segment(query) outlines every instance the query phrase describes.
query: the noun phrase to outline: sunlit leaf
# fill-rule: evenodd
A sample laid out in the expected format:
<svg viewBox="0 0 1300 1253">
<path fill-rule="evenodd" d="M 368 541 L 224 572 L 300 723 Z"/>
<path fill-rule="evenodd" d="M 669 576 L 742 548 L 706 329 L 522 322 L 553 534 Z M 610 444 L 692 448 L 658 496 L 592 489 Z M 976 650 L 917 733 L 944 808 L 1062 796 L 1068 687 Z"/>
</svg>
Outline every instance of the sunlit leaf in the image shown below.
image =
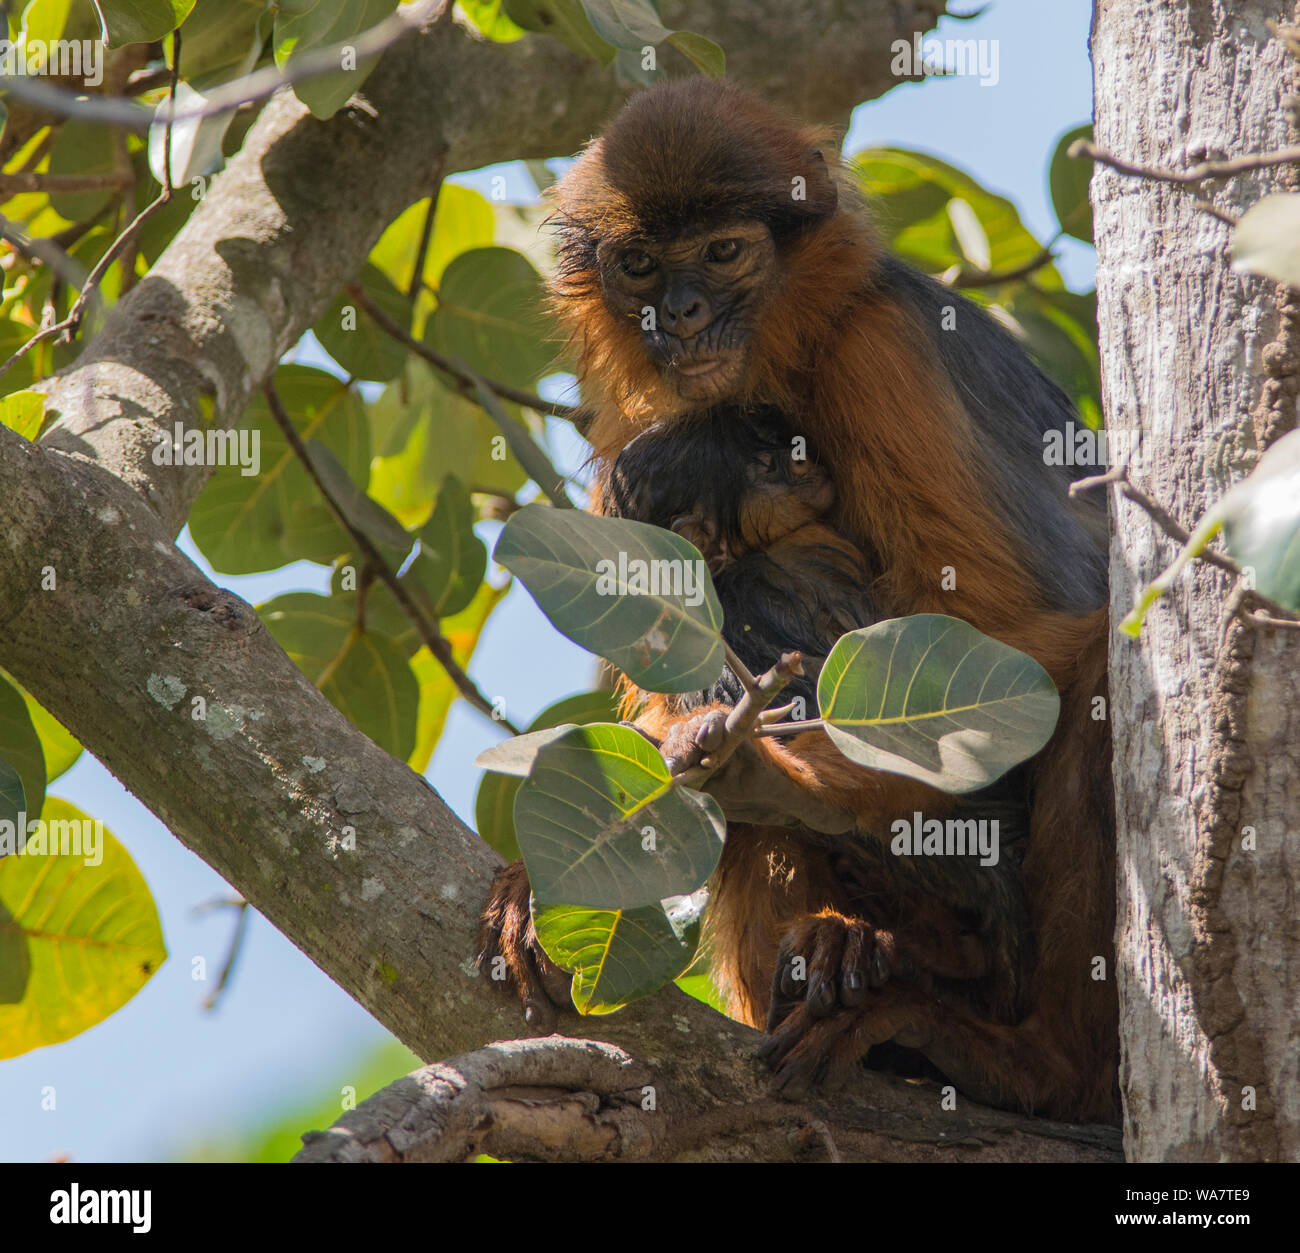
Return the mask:
<svg viewBox="0 0 1300 1253">
<path fill-rule="evenodd" d="M 114 836 L 67 802 L 51 797 L 44 806 L 45 852 L 29 830 L 25 853 L 0 860 L 0 1058 L 8 1058 L 74 1037 L 119 1010 L 152 976 L 167 957 L 155 902 L 135 863 Z M 65 842 L 77 852 L 50 853 L 48 847 Z"/>
<path fill-rule="evenodd" d="M 34 391 L 15 391 L 0 400 L 0 424 L 8 427 L 27 440 L 35 440 L 42 424 L 45 405 L 45 395 Z"/>
<path fill-rule="evenodd" d="M 441 665 L 424 647 L 412 657 L 411 666 L 419 685 L 420 696 L 415 747 L 407 760 L 412 769 L 422 772 L 426 769 L 444 728 L 449 709 L 460 693 Z M 499 588 L 485 582 L 479 588 L 472 603 L 458 615 L 441 621 L 441 631 L 451 646 L 453 657 L 462 668 L 468 667 L 488 618 L 508 590 L 508 583 Z"/>
<path fill-rule="evenodd" d="M 717 864 L 725 834 L 725 819 L 713 798 L 675 784 L 659 752 L 634 729 L 611 724 L 577 726 L 541 749 L 515 800 L 515 829 L 533 889 L 539 899 L 599 909 L 630 909 L 659 903 L 665 897 L 690 894 L 703 885 Z"/>
<path fill-rule="evenodd" d="M 524 30 L 549 33 L 579 55 L 588 57 L 605 66 L 613 60 L 615 49 L 597 34 L 579 0 L 503 0 L 503 7 L 508 16 Z"/>
<path fill-rule="evenodd" d="M 522 779 L 526 777 L 540 748 L 574 725 L 613 721 L 618 717 L 616 693 L 606 688 L 564 698 L 541 711 L 521 736 L 508 739 L 480 754 L 474 764 L 485 770 L 475 800 L 475 826 L 480 836 L 508 862 L 520 857 L 514 826 L 514 803 Z"/>
<path fill-rule="evenodd" d="M 360 631 L 348 605 L 334 598 L 313 593 L 289 593 L 257 607 L 259 614 L 276 640 L 293 662 L 351 722 L 390 754 L 405 760 L 415 747 L 419 687 L 403 650 L 390 638 L 373 631 Z"/>
<path fill-rule="evenodd" d="M 564 905 L 547 906 L 536 904 L 532 913 L 540 944 L 556 964 L 574 973 L 571 991 L 574 1007 L 583 1015 L 605 1015 L 653 992 L 683 972 L 691 963 L 698 945 L 699 927 L 698 920 L 679 932 L 672 924 L 661 906 L 656 904 L 635 909 L 606 911 L 585 909 Z"/>
<path fill-rule="evenodd" d="M 848 758 L 871 768 L 907 775 L 949 792 L 968 792 L 987 785 L 1043 747 L 1051 736 L 1059 713 L 1059 696 L 1047 672 L 1032 658 L 983 634 L 964 621 L 943 615 L 922 614 L 884 621 L 841 637 L 829 655 L 818 679 L 818 703 L 832 741 Z"/>
</svg>

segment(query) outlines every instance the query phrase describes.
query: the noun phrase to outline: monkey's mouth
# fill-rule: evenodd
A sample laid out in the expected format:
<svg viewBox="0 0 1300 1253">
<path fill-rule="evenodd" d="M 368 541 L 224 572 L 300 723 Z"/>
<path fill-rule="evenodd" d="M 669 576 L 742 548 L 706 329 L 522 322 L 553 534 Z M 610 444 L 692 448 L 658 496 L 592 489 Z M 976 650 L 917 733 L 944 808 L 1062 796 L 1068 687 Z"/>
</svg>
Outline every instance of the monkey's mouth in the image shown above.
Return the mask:
<svg viewBox="0 0 1300 1253">
<path fill-rule="evenodd" d="M 681 375 L 693 379 L 701 379 L 706 378 L 724 367 L 726 363 L 725 358 L 713 357 L 682 363 L 676 366 L 676 370 Z"/>
<path fill-rule="evenodd" d="M 665 371 L 681 398 L 694 401 L 718 399 L 732 391 L 739 384 L 744 368 L 744 353 L 729 352 L 678 358 L 667 363 Z"/>
</svg>

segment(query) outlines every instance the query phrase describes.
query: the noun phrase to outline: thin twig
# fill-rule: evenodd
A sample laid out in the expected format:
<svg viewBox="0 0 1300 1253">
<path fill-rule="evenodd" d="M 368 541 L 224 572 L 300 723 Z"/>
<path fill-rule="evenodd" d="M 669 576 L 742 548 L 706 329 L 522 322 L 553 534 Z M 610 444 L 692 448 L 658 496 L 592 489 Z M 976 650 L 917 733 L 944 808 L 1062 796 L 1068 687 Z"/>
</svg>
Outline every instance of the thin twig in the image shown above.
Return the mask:
<svg viewBox="0 0 1300 1253">
<path fill-rule="evenodd" d="M 498 713 L 455 659 L 451 645 L 429 620 L 372 541 L 347 515 L 319 474 L 273 383 L 269 381 L 263 387 L 269 410 L 295 455 L 315 484 L 326 504 L 357 547 L 374 573 L 385 585 L 416 628 L 421 640 L 441 665 L 460 693 L 471 706 L 514 735 L 521 734 L 510 721 Z"/>
<path fill-rule="evenodd" d="M 740 746 L 750 740 L 759 730 L 761 716 L 791 681 L 803 673 L 802 656 L 797 651 L 784 654 L 775 665 L 756 680 L 753 690 L 747 689 L 722 723 L 705 724 L 697 743 L 706 752 L 699 764 L 690 767 L 676 775 L 676 782 L 688 787 L 697 788 L 721 768 Z"/>
<path fill-rule="evenodd" d="M 1300 617 L 1287 607 L 1244 585 L 1244 573 L 1239 565 L 1225 554 L 1209 548 L 1204 548 L 1193 558 L 1215 566 L 1239 579 L 1239 590 L 1230 604 L 1229 612 L 1254 625 L 1300 629 Z M 1070 485 L 1069 494 L 1073 496 L 1099 486 L 1114 485 L 1119 493 L 1143 509 L 1167 535 L 1181 546 L 1186 546 L 1192 534 L 1174 519 L 1160 503 L 1131 483 L 1126 468 L 1117 467 L 1101 475 L 1080 479 Z"/>
<path fill-rule="evenodd" d="M 65 174 L 30 171 L 19 171 L 0 175 L 0 200 L 20 194 L 47 194 L 73 193 L 120 189 L 128 183 L 129 179 L 119 172 L 100 174 Z"/>
<path fill-rule="evenodd" d="M 202 1007 L 209 1012 L 215 1008 L 228 983 L 241 950 L 249 914 L 249 902 L 243 898 L 215 903 L 234 907 L 238 910 L 236 923 L 229 948 L 216 985 Z"/>
<path fill-rule="evenodd" d="M 86 94 L 39 81 L 31 76 L 13 75 L 5 77 L 5 89 L 14 97 L 25 99 L 55 115 L 104 124 L 123 126 L 140 133 L 147 132 L 152 125 L 203 118 L 234 111 L 243 105 L 269 97 L 282 88 L 307 79 L 338 71 L 345 51 L 356 64 L 379 55 L 409 33 L 430 22 L 440 20 L 451 7 L 450 0 L 423 0 L 404 6 L 372 28 L 342 42 L 307 52 L 290 60 L 283 68 L 268 66 L 212 90 L 201 106 L 176 109 L 173 95 L 170 105 L 157 111 L 140 106 L 128 97 Z"/>
<path fill-rule="evenodd" d="M 94 296 L 105 273 L 133 238 L 136 231 L 151 215 L 170 201 L 173 191 L 171 172 L 172 124 L 169 120 L 164 131 L 164 178 L 160 195 L 143 209 L 113 242 L 91 271 L 66 318 L 45 327 L 20 347 L 0 368 L 0 378 L 23 356 L 42 340 L 54 338 L 61 343 L 71 342 L 80 327 L 90 300 Z M 174 103 L 180 71 L 181 36 L 179 29 L 172 32 L 173 54 L 170 98 Z"/>
<path fill-rule="evenodd" d="M 1182 545 L 1186 545 L 1191 533 L 1180 525 L 1165 508 L 1131 482 L 1126 468 L 1118 467 L 1102 475 L 1079 479 L 1070 485 L 1069 494 L 1073 496 L 1098 486 L 1113 484 L 1121 494 L 1144 510 L 1170 538 Z M 1204 549 L 1198 558 L 1240 577 L 1241 570 L 1229 557 L 1211 549 Z"/>
<path fill-rule="evenodd" d="M 1184 170 L 1177 170 L 1129 162 L 1098 147 L 1089 141 L 1080 139 L 1071 144 L 1066 154 L 1073 158 L 1088 157 L 1130 177 L 1140 177 L 1178 185 L 1194 185 L 1212 178 L 1226 178 L 1247 172 L 1300 162 L 1300 145 L 1293 145 L 1267 153 L 1253 154 L 1219 161 L 1203 161 Z"/>
<path fill-rule="evenodd" d="M 538 412 L 570 420 L 577 411 L 576 407 L 546 400 L 534 393 L 481 377 L 418 340 L 374 302 L 359 281 L 347 286 L 348 295 L 385 333 L 411 351 L 453 378 L 457 383 L 459 393 L 471 400 L 476 400 L 476 386 L 480 381 L 495 395 Z"/>
<path fill-rule="evenodd" d="M 423 274 L 435 219 L 437 205 L 443 178 L 443 160 L 440 158 L 422 227 L 420 239 L 418 244 L 413 273 L 407 295 L 408 301 L 413 311 L 423 285 Z"/>
<path fill-rule="evenodd" d="M 728 643 L 723 640 L 725 662 L 733 672 L 746 692 L 756 693 L 758 689 L 758 681 Z"/>
</svg>

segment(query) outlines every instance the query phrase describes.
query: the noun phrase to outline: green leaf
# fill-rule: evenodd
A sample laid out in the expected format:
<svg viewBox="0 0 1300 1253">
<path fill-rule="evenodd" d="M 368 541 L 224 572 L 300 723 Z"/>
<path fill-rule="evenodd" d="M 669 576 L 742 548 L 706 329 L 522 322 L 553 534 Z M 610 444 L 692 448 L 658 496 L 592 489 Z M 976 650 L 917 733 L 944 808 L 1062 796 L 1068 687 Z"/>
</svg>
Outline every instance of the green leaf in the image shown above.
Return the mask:
<svg viewBox="0 0 1300 1253">
<path fill-rule="evenodd" d="M 674 784 L 659 752 L 634 729 L 600 723 L 576 727 L 542 748 L 517 796 L 514 815 L 518 841 L 534 891 L 541 900 L 600 909 L 630 909 L 657 903 L 667 897 L 690 894 L 703 885 L 719 861 L 726 821 L 713 798 Z"/>
<path fill-rule="evenodd" d="M 1092 141 L 1092 128 L 1089 123 L 1067 131 L 1058 141 L 1049 166 L 1049 187 L 1054 210 L 1061 229 L 1067 234 L 1088 244 L 1093 243 L 1093 221 L 1089 197 L 1092 163 L 1086 159 L 1072 158 L 1067 155 L 1069 147 L 1079 139 Z"/>
<path fill-rule="evenodd" d="M 540 944 L 554 962 L 575 975 L 571 988 L 574 1007 L 583 1015 L 606 1015 L 660 988 L 689 968 L 698 946 L 699 920 L 682 929 L 675 929 L 662 906 L 656 904 L 636 909 L 607 911 L 583 909 L 565 905 L 548 906 L 536 904 L 532 915 Z"/>
<path fill-rule="evenodd" d="M 690 692 L 708 688 L 722 672 L 722 611 L 699 551 L 677 534 L 640 523 L 532 504 L 512 515 L 497 542 L 494 558 L 520 578 L 553 625 L 580 646 L 608 660 L 642 688 L 657 692 Z"/>
<path fill-rule="evenodd" d="M 81 756 L 83 749 L 78 741 L 28 693 L 24 693 L 25 702 L 34 727 L 40 739 L 45 763 L 47 783 L 52 782 L 68 770 Z"/>
<path fill-rule="evenodd" d="M 9 763 L 0 757 L 0 859 L 9 851 L 3 842 L 5 836 L 10 834 L 16 837 L 20 820 L 25 831 L 26 795 L 20 773 Z M 13 829 L 11 834 L 5 824 L 11 824 Z M 0 935 L 0 949 L 4 943 L 3 935 Z M 0 922 L 0 932 L 4 928 Z"/>
<path fill-rule="evenodd" d="M 316 439 L 309 439 L 304 446 L 309 462 L 350 525 L 369 539 L 386 565 L 395 571 L 401 568 L 414 543 L 413 538 L 390 513 L 366 494 L 351 478 L 329 448 Z M 318 492 L 315 501 L 295 501 L 291 514 L 291 527 L 295 551 L 302 558 L 327 564 L 354 547 L 353 538 Z"/>
<path fill-rule="evenodd" d="M 542 710 L 527 728 L 524 735 L 507 740 L 480 754 L 475 763 L 485 771 L 479 785 L 475 803 L 475 826 L 480 836 L 508 862 L 520 857 L 514 825 L 514 804 L 522 779 L 530 772 L 537 750 L 576 725 L 613 721 L 618 717 L 617 694 L 607 688 L 566 697 Z"/>
<path fill-rule="evenodd" d="M 485 377 L 526 389 L 549 370 L 555 354 L 543 314 L 543 287 L 541 278 L 526 257 L 511 248 L 488 247 L 463 252 L 447 266 L 438 288 L 438 307 L 426 326 L 425 341 L 446 357 L 460 357 L 473 371 Z"/>
<path fill-rule="evenodd" d="M 422 283 L 436 289 L 447 266 L 457 255 L 472 249 L 491 246 L 495 235 L 495 222 L 491 205 L 480 193 L 457 184 L 444 182 L 439 189 L 432 231 L 425 253 Z M 427 198 L 410 206 L 390 224 L 370 253 L 370 263 L 384 273 L 402 293 L 410 292 L 429 203 Z"/>
<path fill-rule="evenodd" d="M 0 960 L 0 1058 L 12 1057 L 76 1036 L 119 1010 L 152 976 L 167 957 L 155 902 L 134 861 L 112 834 L 64 800 L 49 798 L 43 814 L 46 841 L 79 845 L 81 854 L 41 852 L 31 831 L 23 854 L 0 859 L 0 954 L 8 960 Z M 98 847 L 84 843 L 87 830 L 98 833 Z M 86 865 L 86 856 L 98 854 L 98 864 Z"/>
<path fill-rule="evenodd" d="M 826 660 L 818 682 L 818 703 L 832 741 L 849 759 L 869 767 L 915 778 L 948 792 L 969 792 L 985 786 L 1042 748 L 1051 736 L 1059 711 L 1059 696 L 1047 672 L 1032 658 L 981 633 L 962 620 L 943 615 L 923 614 L 884 621 L 841 637 Z"/>
<path fill-rule="evenodd" d="M 1096 292 L 1080 294 L 1064 291 L 1044 292 L 1026 284 L 1016 284 L 1011 298 L 1002 306 L 1012 330 L 1041 367 L 1074 401 L 1090 426 L 1097 427 L 1100 408 L 1099 355 L 1096 328 Z"/>
<path fill-rule="evenodd" d="M 196 0 L 98 0 L 108 29 L 109 35 L 109 47 L 115 49 L 131 43 L 150 43 L 161 39 L 184 21 L 194 6 Z M 228 3 L 222 6 L 227 9 L 231 7 Z"/>
<path fill-rule="evenodd" d="M 644 46 L 659 44 L 672 33 L 662 24 L 651 0 L 582 0 L 582 6 L 596 33 L 607 42 L 617 48 L 638 51 Z"/>
<path fill-rule="evenodd" d="M 473 529 L 476 515 L 467 491 L 456 476 L 449 475 L 443 482 L 433 514 L 420 533 L 420 551 L 403 578 L 409 583 L 422 607 L 436 619 L 460 612 L 470 603 L 485 574 L 487 557 L 486 548 Z"/>
<path fill-rule="evenodd" d="M 608 65 L 614 59 L 615 49 L 597 34 L 579 0 L 503 0 L 504 11 L 517 25 L 528 31 L 547 33 L 557 38 L 573 51 L 596 61 L 602 65 Z"/>
<path fill-rule="evenodd" d="M 1228 551 L 1239 566 L 1253 570 L 1253 587 L 1263 595 L 1292 610 L 1300 611 L 1300 431 L 1292 431 L 1267 449 L 1250 475 L 1227 493 L 1214 512 L 1222 518 Z"/>
<path fill-rule="evenodd" d="M 370 495 L 408 525 L 419 525 L 428 519 L 445 476 L 451 472 L 474 490 L 512 496 L 528 481 L 524 472 L 499 436 L 497 427 L 478 406 L 442 386 L 423 362 L 411 361 L 401 379 L 390 385 L 370 407 L 371 425 L 376 442 L 376 456 L 371 466 Z"/>
<path fill-rule="evenodd" d="M 290 11 L 282 5 L 275 21 L 273 35 L 274 59 L 279 68 L 292 67 L 294 60 L 310 51 L 346 42 L 389 17 L 397 6 L 397 0 L 318 0 L 313 4 Z M 358 90 L 378 62 L 378 55 L 359 60 L 354 69 L 337 71 L 300 80 L 293 85 L 294 92 L 317 118 L 329 118 Z"/>
<path fill-rule="evenodd" d="M 345 290 L 313 328 L 316 338 L 335 361 L 350 375 L 356 378 L 386 382 L 401 374 L 408 350 L 390 336 L 363 310 L 357 307 L 350 294 Z M 360 274 L 359 281 L 368 296 L 391 318 L 405 329 L 410 327 L 411 303 L 392 283 L 384 273 L 372 265 L 366 265 Z"/>
<path fill-rule="evenodd" d="M 0 319 L 0 363 L 6 361 L 40 329 L 9 319 Z M 3 384 L 16 393 L 31 386 L 36 378 L 34 363 L 38 350 L 32 350 L 18 360 L 3 377 Z"/>
<path fill-rule="evenodd" d="M 1232 243 L 1233 269 L 1261 274 L 1293 287 L 1300 287 L 1300 193 L 1276 193 L 1265 196 L 1248 210 L 1234 228 Z"/>
<path fill-rule="evenodd" d="M 42 424 L 45 406 L 45 395 L 34 391 L 16 391 L 0 399 L 0 424 L 8 427 L 27 440 L 35 441 Z"/>
<path fill-rule="evenodd" d="M 415 748 L 419 688 L 404 651 L 391 638 L 373 631 L 359 631 L 349 604 L 313 593 L 290 593 L 257 607 L 269 631 L 294 663 L 355 726 L 392 755 L 405 760 Z"/>
<path fill-rule="evenodd" d="M 250 404 L 243 425 L 255 433 L 260 445 L 260 473 L 246 476 L 238 465 L 219 466 L 197 500 L 188 520 L 192 537 L 214 569 L 231 575 L 273 570 L 304 555 L 292 527 L 295 506 L 302 508 L 301 520 L 319 527 L 320 517 L 307 508 L 321 503 L 317 490 L 272 417 L 260 392 Z M 284 364 L 275 371 L 275 385 L 286 410 L 303 442 L 316 439 L 328 448 L 354 482 L 366 482 L 370 459 L 368 420 L 363 405 L 353 392 L 331 374 L 305 366 Z"/>
<path fill-rule="evenodd" d="M 408 765 L 419 774 L 425 772 L 444 727 L 448 711 L 460 694 L 447 672 L 426 648 L 420 648 L 410 662 L 417 681 L 420 694 L 415 747 L 407 758 Z M 510 583 L 497 588 L 485 582 L 479 588 L 471 605 L 458 614 L 441 622 L 440 629 L 451 646 L 453 657 L 462 668 L 468 667 L 489 616 L 504 596 Z"/>
<path fill-rule="evenodd" d="M 195 6 L 181 27 L 184 78 L 201 90 L 250 72 L 258 60 L 274 15 L 264 0 L 226 0 L 218 4 L 209 0 Z M 166 41 L 165 50 L 169 66 L 171 62 L 171 41 Z"/>
<path fill-rule="evenodd" d="M 60 175 L 95 176 L 110 177 L 116 170 L 110 129 L 104 126 L 86 121 L 70 120 L 60 127 L 49 157 L 49 173 Z M 77 222 L 92 218 L 108 203 L 113 194 L 112 187 L 84 192 L 57 192 L 49 194 L 50 203 L 59 214 L 70 222 Z"/>
<path fill-rule="evenodd" d="M 970 175 L 928 154 L 895 148 L 871 148 L 854 155 L 848 166 L 869 198 L 890 248 L 915 267 L 934 275 L 955 266 L 968 271 L 948 204 L 957 198 L 965 203 L 987 242 L 988 269 L 993 272 L 1011 271 L 1039 257 L 1043 245 L 1023 224 L 1013 203 L 988 191 Z M 1035 285 L 1056 290 L 1064 285 L 1054 266 L 1048 265 L 1034 271 Z M 994 292 L 973 291 L 968 294 L 989 299 Z M 976 247 L 982 260 L 982 244 Z"/>
<path fill-rule="evenodd" d="M 459 7 L 468 19 L 483 36 L 495 42 L 512 42 L 524 36 L 525 30 L 509 18 L 504 11 L 503 0 L 460 0 Z"/>
<path fill-rule="evenodd" d="M 667 41 L 685 56 L 703 73 L 711 77 L 724 77 L 726 68 L 726 59 L 724 50 L 716 43 L 701 35 L 686 31 L 677 31 L 670 35 Z"/>
<path fill-rule="evenodd" d="M 41 741 L 33 724 L 24 695 L 17 686 L 0 675 L 0 757 L 18 773 L 22 781 L 28 816 L 33 819 L 41 815 L 47 783 L 45 759 Z"/>
</svg>

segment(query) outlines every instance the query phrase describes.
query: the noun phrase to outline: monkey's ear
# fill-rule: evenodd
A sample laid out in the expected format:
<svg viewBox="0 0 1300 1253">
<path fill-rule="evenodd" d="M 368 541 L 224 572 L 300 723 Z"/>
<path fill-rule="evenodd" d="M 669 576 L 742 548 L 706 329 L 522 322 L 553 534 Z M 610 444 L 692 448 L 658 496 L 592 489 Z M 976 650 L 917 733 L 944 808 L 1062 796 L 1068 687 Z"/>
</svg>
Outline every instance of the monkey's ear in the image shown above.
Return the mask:
<svg viewBox="0 0 1300 1253">
<path fill-rule="evenodd" d="M 818 218 L 828 217 L 835 212 L 838 201 L 838 190 L 836 182 L 820 147 L 813 147 L 808 152 L 807 195 L 804 209 L 809 217 Z"/>
</svg>

